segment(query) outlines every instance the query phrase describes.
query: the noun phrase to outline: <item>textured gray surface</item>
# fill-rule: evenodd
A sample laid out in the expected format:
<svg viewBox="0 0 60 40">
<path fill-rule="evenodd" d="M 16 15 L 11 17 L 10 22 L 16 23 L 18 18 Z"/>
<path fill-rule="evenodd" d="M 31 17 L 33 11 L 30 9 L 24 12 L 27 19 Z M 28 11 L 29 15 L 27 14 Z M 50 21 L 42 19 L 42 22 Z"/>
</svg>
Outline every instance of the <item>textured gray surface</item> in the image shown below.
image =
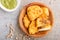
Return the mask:
<svg viewBox="0 0 60 40">
<path fill-rule="evenodd" d="M 21 39 L 19 40 L 25 40 L 25 39 L 28 40 L 60 40 L 60 20 L 59 22 L 60 18 L 59 19 L 60 15 L 60 0 L 21 0 L 21 2 L 20 6 L 16 11 L 12 12 L 8 13 L 10 12 L 6 12 L 0 8 L 0 40 L 16 40 L 15 39 L 16 36 L 20 38 L 17 40 Z M 51 6 L 49 7 L 53 10 L 54 14 L 54 19 L 55 23 L 54 21 L 54 26 L 52 30 L 53 31 L 49 31 L 51 32 L 45 36 L 41 38 L 31 38 L 29 39 L 29 37 L 24 38 L 26 37 L 22 35 L 24 34 L 22 34 L 23 32 L 19 29 L 18 24 L 18 18 L 19 12 L 22 8 L 23 6 L 31 2 L 42 2 L 49 6 Z M 11 24 L 12 23 L 15 30 L 14 37 L 12 39 L 10 38 L 6 39 L 6 35 L 8 34 L 9 28 L 9 24 Z M 19 35 L 20 33 L 20 37 Z M 6 27 L 6 25 L 7 25 L 7 26 Z M 22 38 L 23 38 L 23 39 L 22 39 Z"/>
</svg>

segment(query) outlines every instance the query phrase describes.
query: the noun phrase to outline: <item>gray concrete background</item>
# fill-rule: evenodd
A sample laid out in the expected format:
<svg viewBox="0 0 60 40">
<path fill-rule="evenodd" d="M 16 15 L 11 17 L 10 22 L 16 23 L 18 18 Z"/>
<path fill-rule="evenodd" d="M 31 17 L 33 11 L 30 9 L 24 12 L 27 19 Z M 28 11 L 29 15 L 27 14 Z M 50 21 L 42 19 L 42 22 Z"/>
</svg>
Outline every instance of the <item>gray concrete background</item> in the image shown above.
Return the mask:
<svg viewBox="0 0 60 40">
<path fill-rule="evenodd" d="M 21 4 L 20 5 L 14 12 L 10 12 L 10 13 L 5 11 L 0 8 L 0 40 L 11 40 L 15 40 L 16 35 L 19 39 L 17 40 L 60 40 L 60 0 L 21 0 Z M 54 24 L 54 28 L 53 26 L 52 31 L 50 31 L 50 33 L 45 36 L 41 38 L 37 38 L 25 37 L 27 36 L 23 35 L 23 32 L 19 29 L 18 22 L 18 18 L 19 12 L 23 7 L 24 6 L 29 3 L 31 2 L 40 2 L 44 3 L 49 6 L 51 6 L 49 7 L 53 10 L 54 14 L 54 22 L 55 20 Z M 8 34 L 9 30 L 9 24 L 13 24 L 13 26 L 15 30 L 15 32 L 13 38 L 8 38 L 6 39 L 6 35 Z M 19 35 L 20 33 L 20 37 Z"/>
</svg>

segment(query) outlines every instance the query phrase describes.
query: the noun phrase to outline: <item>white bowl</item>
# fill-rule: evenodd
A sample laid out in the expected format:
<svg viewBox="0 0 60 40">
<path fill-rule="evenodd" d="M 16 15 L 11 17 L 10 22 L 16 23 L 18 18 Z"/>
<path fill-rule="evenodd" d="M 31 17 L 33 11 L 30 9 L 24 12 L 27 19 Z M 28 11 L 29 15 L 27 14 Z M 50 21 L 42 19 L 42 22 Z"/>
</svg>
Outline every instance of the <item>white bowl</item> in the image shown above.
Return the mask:
<svg viewBox="0 0 60 40">
<path fill-rule="evenodd" d="M 0 1 L 0 7 L 4 10 L 8 12 L 11 12 L 16 10 L 20 4 L 21 0 L 17 0 L 17 6 L 16 7 L 12 9 L 8 9 L 4 7 L 1 3 Z"/>
</svg>

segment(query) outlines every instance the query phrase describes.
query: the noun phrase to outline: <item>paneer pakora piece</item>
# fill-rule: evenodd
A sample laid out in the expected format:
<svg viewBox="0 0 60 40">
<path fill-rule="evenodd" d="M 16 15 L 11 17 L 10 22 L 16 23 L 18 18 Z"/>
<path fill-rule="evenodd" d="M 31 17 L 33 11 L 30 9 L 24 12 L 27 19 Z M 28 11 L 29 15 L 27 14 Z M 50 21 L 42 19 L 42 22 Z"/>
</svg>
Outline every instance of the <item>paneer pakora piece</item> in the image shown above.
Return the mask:
<svg viewBox="0 0 60 40">
<path fill-rule="evenodd" d="M 41 7 L 43 11 L 43 14 L 47 16 L 49 16 L 49 11 L 47 7 Z"/>
<path fill-rule="evenodd" d="M 43 15 L 42 13 L 40 17 L 44 20 L 46 20 L 50 18 L 45 14 L 43 12 Z"/>
<path fill-rule="evenodd" d="M 28 28 L 28 27 L 30 23 L 29 19 L 28 18 L 26 14 L 23 19 L 23 22 L 26 28 Z"/>
<path fill-rule="evenodd" d="M 29 28 L 28 31 L 29 29 L 29 34 L 34 34 L 38 32 L 37 26 L 36 28 L 35 25 L 35 21 L 32 21 L 30 25 L 29 24 Z"/>
<path fill-rule="evenodd" d="M 48 28 L 51 29 L 51 25 L 50 24 L 46 24 L 44 28 Z"/>
<path fill-rule="evenodd" d="M 36 21 L 36 27 L 43 27 L 45 25 L 42 21 L 42 18 L 37 18 Z"/>
<path fill-rule="evenodd" d="M 34 5 L 27 8 L 27 14 L 29 18 L 31 21 L 34 20 L 41 15 L 43 11 L 42 11 L 41 7 L 37 5 Z"/>
<path fill-rule="evenodd" d="M 47 24 L 50 24 L 50 20 L 46 19 L 45 21 L 42 17 L 40 17 L 36 19 L 36 27 L 43 27 Z"/>
<path fill-rule="evenodd" d="M 43 19 L 43 20 L 47 20 L 49 17 L 49 11 L 47 7 L 41 7 L 43 11 L 43 12 L 40 17 L 44 18 Z"/>
<path fill-rule="evenodd" d="M 51 29 L 51 25 L 49 24 L 47 24 L 42 28 L 37 31 L 46 31 Z"/>
</svg>

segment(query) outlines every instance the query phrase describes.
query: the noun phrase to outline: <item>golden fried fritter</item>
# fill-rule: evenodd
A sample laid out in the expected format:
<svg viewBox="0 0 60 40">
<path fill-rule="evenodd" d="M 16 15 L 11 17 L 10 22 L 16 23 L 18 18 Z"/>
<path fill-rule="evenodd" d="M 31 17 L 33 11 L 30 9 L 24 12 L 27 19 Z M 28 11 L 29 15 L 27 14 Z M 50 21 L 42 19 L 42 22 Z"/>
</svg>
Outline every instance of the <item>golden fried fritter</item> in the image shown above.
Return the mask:
<svg viewBox="0 0 60 40">
<path fill-rule="evenodd" d="M 42 10 L 40 6 L 36 5 L 32 5 L 34 6 L 31 6 L 27 8 L 27 12 L 28 16 L 31 21 L 34 20 L 42 14 Z"/>
<path fill-rule="evenodd" d="M 26 14 L 23 19 L 23 22 L 26 28 L 28 28 L 28 27 L 30 23 L 29 19 L 28 18 Z"/>
<path fill-rule="evenodd" d="M 49 16 L 49 11 L 47 7 L 42 7 L 43 13 L 47 16 Z"/>
<path fill-rule="evenodd" d="M 38 32 L 38 31 L 37 27 L 35 27 L 35 21 L 32 21 L 30 25 L 29 24 L 29 29 L 28 29 L 30 34 L 34 34 Z"/>
<path fill-rule="evenodd" d="M 46 31 L 51 29 L 51 25 L 49 24 L 47 24 L 42 28 L 37 31 Z"/>
<path fill-rule="evenodd" d="M 42 21 L 42 18 L 37 18 L 36 21 L 36 27 L 43 27 L 45 25 Z"/>
<path fill-rule="evenodd" d="M 44 28 L 48 28 L 51 29 L 51 25 L 50 24 L 46 24 L 44 27 Z"/>
<path fill-rule="evenodd" d="M 43 13 L 39 16 L 42 17 L 43 20 L 47 20 L 49 17 L 49 11 L 47 7 L 41 7 L 43 11 Z"/>
</svg>

